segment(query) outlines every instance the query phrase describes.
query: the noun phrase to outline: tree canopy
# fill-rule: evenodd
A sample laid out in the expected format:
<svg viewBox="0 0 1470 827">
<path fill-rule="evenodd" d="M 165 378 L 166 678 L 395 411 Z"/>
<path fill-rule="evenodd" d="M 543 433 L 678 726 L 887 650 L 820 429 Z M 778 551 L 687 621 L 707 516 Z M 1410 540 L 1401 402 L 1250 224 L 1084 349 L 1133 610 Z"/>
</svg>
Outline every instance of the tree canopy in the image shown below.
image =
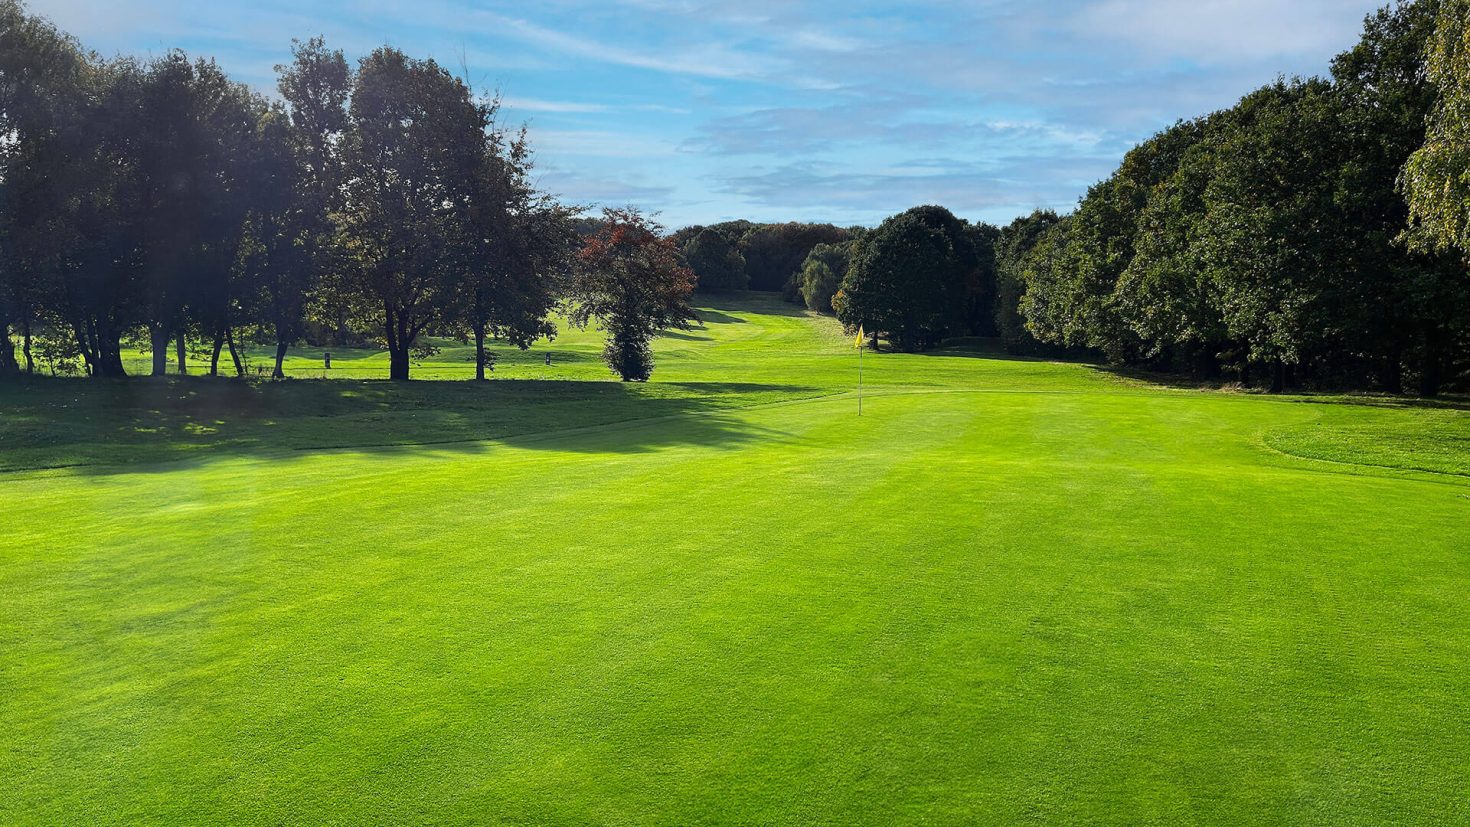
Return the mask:
<svg viewBox="0 0 1470 827">
<path fill-rule="evenodd" d="M 602 225 L 579 252 L 569 297 L 571 323 L 582 327 L 595 320 L 608 333 L 603 359 L 623 381 L 646 381 L 654 370 L 650 341 L 665 329 L 687 329 L 697 317 L 688 302 L 695 285 L 695 274 L 682 264 L 673 240 L 663 237 L 663 228 L 634 209 L 604 209 Z"/>
</svg>

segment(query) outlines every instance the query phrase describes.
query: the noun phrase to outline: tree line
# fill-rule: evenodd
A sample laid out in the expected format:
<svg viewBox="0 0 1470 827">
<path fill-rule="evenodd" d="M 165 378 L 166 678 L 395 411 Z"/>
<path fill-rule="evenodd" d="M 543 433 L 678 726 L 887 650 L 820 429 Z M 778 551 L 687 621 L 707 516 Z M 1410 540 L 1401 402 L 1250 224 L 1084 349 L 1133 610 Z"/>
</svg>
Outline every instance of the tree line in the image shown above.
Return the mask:
<svg viewBox="0 0 1470 827">
<path fill-rule="evenodd" d="M 271 100 L 230 79 L 216 63 L 174 51 L 156 59 L 100 58 L 14 0 L 0 0 L 0 375 L 37 371 L 37 360 L 80 367 L 94 378 L 124 376 L 123 351 L 133 343 L 151 353 L 153 375 L 164 375 L 172 358 L 187 373 L 186 350 L 201 343 L 211 349 L 211 374 L 226 350 L 242 375 L 241 349 L 247 339 L 275 345 L 274 375 L 281 378 L 287 349 L 307 336 L 375 341 L 388 350 L 391 379 L 408 379 L 413 358 L 433 351 L 430 335 L 474 339 L 477 379 L 494 365 L 486 343 L 496 338 L 522 348 L 556 332 L 551 313 L 560 306 L 574 324 L 600 323 L 608 332 L 605 360 L 623 379 L 646 379 L 653 366 L 647 342 L 665 328 L 688 326 L 693 278 L 660 226 L 633 210 L 610 210 L 591 222 L 533 185 L 527 133 L 497 123 L 498 105 L 435 62 L 382 46 L 353 65 L 319 38 L 294 43 L 290 62 L 277 67 L 279 100 Z"/>
<path fill-rule="evenodd" d="M 1297 386 L 1379 389 L 1397 394 L 1410 387 L 1425 395 L 1470 387 L 1470 282 L 1465 261 L 1470 235 L 1470 8 L 1467 0 L 1400 2 L 1366 18 L 1362 41 L 1333 60 L 1328 78 L 1277 79 L 1223 111 L 1176 124 L 1134 148 L 1110 177 L 1092 187 L 1070 215 L 1041 210 L 1000 228 L 963 221 L 941 207 L 918 207 L 890 218 L 874 229 L 736 222 L 682 231 L 682 248 L 703 284 L 756 287 L 749 263 L 756 236 L 784 238 L 795 256 L 779 260 L 786 271 L 762 276 L 764 290 L 783 284 L 788 297 L 884 339 L 898 350 L 922 350 L 954 336 L 997 336 L 1013 352 L 1087 355 L 1121 365 L 1283 388 Z"/>
<path fill-rule="evenodd" d="M 1470 277 L 1466 277 L 1467 97 L 1470 67 L 1465 28 L 1470 11 L 1463 0 L 1419 0 L 1386 7 L 1366 20 L 1362 41 L 1334 59 L 1328 78 L 1280 79 L 1246 95 L 1235 107 L 1171 126 L 1130 151 L 1112 176 L 1092 187 L 1070 216 L 1041 211 L 1019 219 L 1000 231 L 997 249 L 997 327 L 1009 346 L 1020 351 L 1065 348 L 1093 351 L 1116 363 L 1266 384 L 1276 391 L 1292 385 L 1362 388 L 1433 395 L 1448 387 L 1463 389 L 1470 360 Z"/>
<path fill-rule="evenodd" d="M 1277 79 L 1225 110 L 1173 125 L 1136 147 L 1065 216 L 1042 210 L 999 228 L 958 218 L 940 206 L 915 207 L 872 228 L 737 221 L 665 231 L 635 210 L 612 210 L 592 219 L 533 186 L 527 134 L 499 124 L 497 106 L 440 65 L 384 46 L 353 65 L 318 39 L 295 43 L 273 101 L 233 81 L 214 63 L 175 51 L 150 61 L 99 58 L 13 0 L 0 0 L 0 376 L 76 362 L 92 377 L 121 376 L 125 346 L 152 353 L 151 373 L 186 369 L 186 349 L 207 347 L 213 373 L 227 352 L 239 373 L 244 341 L 274 344 L 276 377 L 288 348 L 296 342 L 375 342 L 386 348 L 395 380 L 442 335 L 474 340 L 479 379 L 494 365 L 486 344 L 496 339 L 521 347 L 556 332 L 551 317 L 559 308 L 574 325 L 598 321 L 609 334 L 604 359 L 625 380 L 649 376 L 653 335 L 691 322 L 691 290 L 773 290 L 902 350 L 922 350 L 955 336 L 997 337 L 1013 352 L 1085 354 L 1117 364 L 1267 385 L 1419 390 L 1466 389 L 1470 363 L 1470 45 L 1470 0 L 1410 0 L 1369 16 L 1360 43 L 1334 59 L 1329 78 Z"/>
<path fill-rule="evenodd" d="M 951 336 L 995 336 L 993 307 L 995 296 L 994 247 L 999 231 L 991 225 L 970 223 L 935 205 L 913 208 L 873 229 L 798 222 L 768 224 L 740 221 L 682 228 L 671 237 L 696 275 L 700 290 L 779 290 L 785 299 L 819 312 L 834 313 L 853 329 L 862 321 L 868 330 L 881 333 L 894 347 L 918 350 Z"/>
</svg>

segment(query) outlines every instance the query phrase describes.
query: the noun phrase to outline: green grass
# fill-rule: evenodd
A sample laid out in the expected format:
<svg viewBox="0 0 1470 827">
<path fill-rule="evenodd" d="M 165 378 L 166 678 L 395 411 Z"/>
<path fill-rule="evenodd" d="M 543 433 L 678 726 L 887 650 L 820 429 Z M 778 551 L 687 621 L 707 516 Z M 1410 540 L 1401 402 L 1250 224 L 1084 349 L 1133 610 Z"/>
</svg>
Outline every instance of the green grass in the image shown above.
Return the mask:
<svg viewBox="0 0 1470 827">
<path fill-rule="evenodd" d="M 967 352 L 866 355 L 864 416 L 855 416 L 856 356 L 836 326 L 765 299 L 726 300 L 688 337 L 660 341 L 654 382 L 633 386 L 605 381 L 594 334 L 564 337 L 549 372 L 536 350 L 503 362 L 497 382 L 384 383 L 381 357 L 339 358 L 348 379 L 243 386 L 230 381 L 32 382 L 0 389 L 0 780 L 0 823 L 740 823 L 1194 823 L 1441 824 L 1470 822 L 1470 413 L 1362 399 L 1282 398 L 1161 388 L 1076 364 L 990 358 Z M 448 351 L 417 375 L 467 377 L 468 367 Z"/>
</svg>

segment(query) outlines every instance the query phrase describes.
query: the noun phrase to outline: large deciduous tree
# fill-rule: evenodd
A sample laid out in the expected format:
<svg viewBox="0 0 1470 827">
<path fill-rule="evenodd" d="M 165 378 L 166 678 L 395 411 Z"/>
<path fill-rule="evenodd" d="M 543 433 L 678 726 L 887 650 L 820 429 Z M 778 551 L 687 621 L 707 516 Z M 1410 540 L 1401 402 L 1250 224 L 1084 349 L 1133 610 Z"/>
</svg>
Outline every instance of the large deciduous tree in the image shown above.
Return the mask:
<svg viewBox="0 0 1470 827">
<path fill-rule="evenodd" d="M 1337 178 L 1337 201 L 1354 230 L 1350 237 L 1356 275 L 1348 305 L 1355 344 L 1368 360 L 1366 373 L 1376 374 L 1381 389 L 1396 393 L 1404 388 L 1405 369 L 1417 377 L 1420 394 L 1436 395 L 1448 366 L 1446 360 L 1453 342 L 1470 325 L 1470 279 L 1466 279 L 1463 255 L 1452 249 L 1402 243 L 1410 211 L 1397 185 L 1406 159 L 1426 143 L 1426 128 L 1441 98 L 1439 85 L 1430 81 L 1430 58 L 1424 45 L 1434 40 L 1438 13 L 1445 4 L 1435 0 L 1389 6 L 1367 18 L 1362 41 L 1333 61 L 1333 77 L 1341 106 L 1348 156 Z"/>
<path fill-rule="evenodd" d="M 695 275 L 680 263 L 679 252 L 671 240 L 661 236 L 662 227 L 631 209 L 604 209 L 602 227 L 586 241 L 577 258 L 576 272 L 570 293 L 570 322 L 581 327 L 595 319 L 608 334 L 603 356 L 609 367 L 625 381 L 646 381 L 653 370 L 651 341 L 666 329 L 687 329 L 696 316 L 688 302 L 695 285 Z"/>
<path fill-rule="evenodd" d="M 76 249 L 75 193 L 69 188 L 83 182 L 74 176 L 94 136 L 87 133 L 85 112 L 90 106 L 88 83 L 92 65 L 78 44 L 47 21 L 27 14 L 23 6 L 14 0 L 0 0 L 0 376 L 20 371 L 10 331 L 12 324 L 19 329 L 27 371 L 35 371 L 30 344 L 44 309 L 61 289 L 72 250 Z"/>
<path fill-rule="evenodd" d="M 484 380 L 491 363 L 486 340 L 492 336 L 525 350 L 538 337 L 553 337 L 557 330 L 548 317 L 569 278 L 571 259 L 578 241 L 575 223 L 576 209 L 559 204 L 549 195 L 536 189 L 531 179 L 532 159 L 525 129 L 511 133 L 493 125 L 493 115 L 499 105 L 488 103 L 492 126 L 485 133 L 483 152 L 477 167 L 466 228 L 469 234 L 459 296 L 461 305 L 453 322 L 473 335 L 476 351 L 476 379 Z"/>
<path fill-rule="evenodd" d="M 962 224 L 943 208 L 928 206 L 915 208 L 888 219 L 862 241 L 852 258 L 848 273 L 832 303 L 840 321 L 850 328 L 862 327 L 869 332 L 886 336 L 897 350 L 919 351 L 935 344 L 963 323 L 966 291 L 975 262 L 973 248 Z"/>
<path fill-rule="evenodd" d="M 353 75 L 341 51 L 328 49 L 321 38 L 293 42 L 293 62 L 278 67 L 278 89 L 286 105 L 263 114 L 257 131 L 257 193 L 248 266 L 259 295 L 261 321 L 271 329 L 275 345 L 273 376 L 284 378 L 283 363 L 288 347 L 303 336 L 308 304 L 323 274 L 331 272 L 336 250 L 333 245 L 331 217 L 341 212 L 344 175 L 340 143 L 347 124 L 347 103 Z"/>
<path fill-rule="evenodd" d="M 183 53 L 175 50 L 149 64 L 139 80 L 137 120 L 131 126 L 138 182 L 141 253 L 154 376 L 165 373 L 170 343 L 175 345 L 180 373 L 186 370 L 184 340 L 191 317 L 204 318 L 215 328 L 226 324 L 233 291 L 231 278 L 245 216 L 247 178 L 245 142 L 254 133 L 256 117 L 253 98 L 244 87 L 229 80 L 215 62 L 203 60 L 192 61 Z"/>
<path fill-rule="evenodd" d="M 1333 186 L 1334 177 L 1345 161 L 1344 125 L 1329 84 L 1321 80 L 1279 82 L 1251 94 L 1238 107 L 1238 122 L 1223 143 L 1217 159 L 1218 168 L 1205 193 L 1207 209 L 1200 227 L 1200 256 L 1208 278 L 1219 288 L 1223 319 L 1231 336 L 1244 342 L 1249 360 L 1272 368 L 1272 389 L 1282 389 L 1299 366 L 1311 362 L 1340 342 L 1350 308 L 1344 305 L 1355 268 L 1348 257 L 1353 229 L 1345 220 Z"/>
<path fill-rule="evenodd" d="M 340 258 L 327 295 L 358 327 L 381 334 L 390 355 L 390 379 L 408 380 L 411 355 L 429 349 L 420 337 L 430 326 L 445 319 L 466 264 L 466 244 L 471 235 L 470 205 L 482 160 L 489 112 L 472 98 L 469 88 L 434 61 L 413 59 L 395 49 L 383 46 L 362 59 L 355 77 L 343 150 L 346 175 L 339 231 Z"/>
</svg>

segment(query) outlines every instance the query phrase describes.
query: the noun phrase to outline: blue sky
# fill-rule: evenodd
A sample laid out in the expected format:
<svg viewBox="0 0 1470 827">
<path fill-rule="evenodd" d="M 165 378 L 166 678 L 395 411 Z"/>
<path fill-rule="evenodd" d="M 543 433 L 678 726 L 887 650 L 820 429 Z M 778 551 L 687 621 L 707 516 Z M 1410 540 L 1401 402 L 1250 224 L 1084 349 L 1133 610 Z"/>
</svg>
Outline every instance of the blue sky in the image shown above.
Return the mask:
<svg viewBox="0 0 1470 827">
<path fill-rule="evenodd" d="M 1350 46 L 1379 0 L 940 0 L 783 3 L 676 0 L 502 2 L 342 0 L 260 0 L 256 2 L 30 0 L 32 7 L 101 52 L 156 53 L 174 47 L 217 58 L 236 78 L 273 92 L 273 65 L 288 58 L 290 38 L 320 34 L 354 59 L 384 42 L 467 71 L 479 90 L 502 92 L 508 122 L 529 124 L 542 186 L 574 203 L 635 205 L 656 212 L 670 226 L 737 218 L 871 224 L 918 203 L 941 203 L 963 217 L 1000 223 L 1040 206 L 1068 210 L 1089 184 L 1109 174 L 1128 147 L 1174 121 L 1220 108 L 1279 74 L 1325 74 L 1332 55 Z"/>
</svg>

